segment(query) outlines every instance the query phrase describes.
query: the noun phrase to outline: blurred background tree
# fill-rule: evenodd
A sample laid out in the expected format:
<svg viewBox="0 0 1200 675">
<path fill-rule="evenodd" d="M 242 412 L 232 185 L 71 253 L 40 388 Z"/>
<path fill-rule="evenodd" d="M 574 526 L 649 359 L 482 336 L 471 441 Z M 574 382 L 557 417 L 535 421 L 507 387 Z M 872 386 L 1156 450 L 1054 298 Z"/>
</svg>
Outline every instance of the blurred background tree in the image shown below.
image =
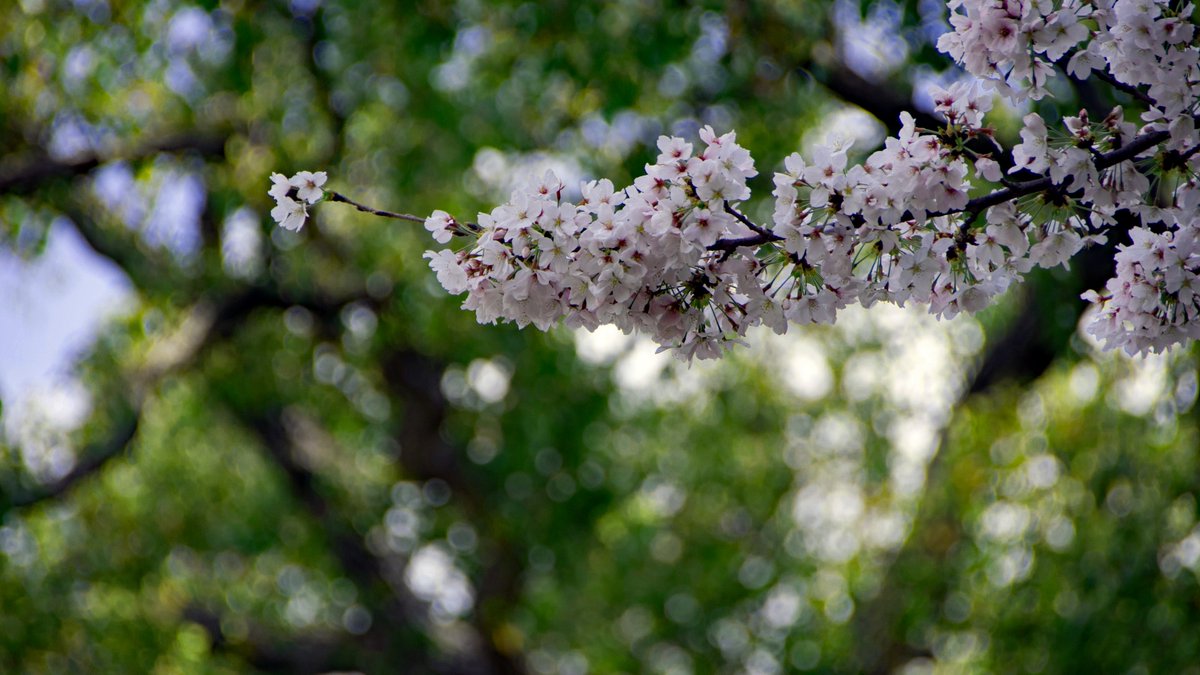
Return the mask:
<svg viewBox="0 0 1200 675">
<path fill-rule="evenodd" d="M 406 673 L 825 672 L 1200 672 L 1200 549 L 1195 358 L 1189 353 L 1136 361 L 1101 353 L 1077 332 L 1081 291 L 1109 277 L 1111 251 L 1036 277 L 987 315 L 945 323 L 891 306 L 848 312 L 836 327 L 758 338 L 719 364 L 679 365 L 640 337 L 480 326 L 439 288 L 421 258 L 423 231 L 326 206 L 300 234 L 271 227 L 268 173 L 325 168 L 335 189 L 382 207 L 471 215 L 503 198 L 519 173 L 553 167 L 571 184 L 593 176 L 628 182 L 651 157 L 659 133 L 692 134 L 702 123 L 732 129 L 760 161 L 760 190 L 785 153 L 843 133 L 867 154 L 911 107 L 929 127 L 927 85 L 960 77 L 930 45 L 946 24 L 939 2 L 664 3 L 659 1 L 390 3 L 322 0 L 17 0 L 0 11 L 0 380 L 5 428 L 0 454 L 0 673 L 402 672 Z M 1037 105 L 1048 118 L 1086 106 L 1101 117 L 1116 100 L 1102 90 L 1061 78 L 1056 98 Z M 1004 110 L 999 135 L 1010 140 L 1022 110 Z"/>
</svg>

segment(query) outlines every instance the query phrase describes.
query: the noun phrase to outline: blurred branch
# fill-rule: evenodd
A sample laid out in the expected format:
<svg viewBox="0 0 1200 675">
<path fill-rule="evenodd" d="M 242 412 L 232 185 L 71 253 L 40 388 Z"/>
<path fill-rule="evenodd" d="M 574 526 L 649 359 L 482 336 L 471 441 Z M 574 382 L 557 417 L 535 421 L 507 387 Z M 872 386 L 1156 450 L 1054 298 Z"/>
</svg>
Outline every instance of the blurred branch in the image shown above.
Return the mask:
<svg viewBox="0 0 1200 675">
<path fill-rule="evenodd" d="M 117 160 L 140 161 L 165 153 L 193 152 L 206 157 L 224 157 L 228 134 L 181 134 L 164 138 L 123 152 L 85 154 L 69 160 L 58 160 L 45 156 L 23 159 L 5 158 L 0 164 L 0 194 L 26 194 L 34 191 L 51 181 L 79 176 L 87 173 L 104 163 Z"/>
<path fill-rule="evenodd" d="M 140 409 L 130 407 L 128 414 L 116 424 L 110 436 L 98 442 L 87 445 L 78 453 L 79 459 L 70 471 L 58 479 L 7 499 L 0 498 L 0 515 L 13 508 L 26 508 L 42 502 L 65 496 L 74 486 L 100 470 L 111 460 L 124 453 L 136 435 L 140 419 Z"/>
<path fill-rule="evenodd" d="M 240 421 L 257 435 L 270 458 L 283 472 L 294 495 L 318 523 L 329 540 L 335 556 L 349 577 L 366 589 L 379 582 L 389 587 L 396 602 L 389 607 L 393 614 L 390 618 L 405 623 L 421 613 L 421 603 L 408 592 L 396 569 L 370 551 L 352 525 L 340 516 L 329 504 L 321 493 L 318 477 L 303 461 L 290 432 L 290 426 L 282 410 L 271 410 L 257 415 L 237 408 L 232 411 Z"/>
<path fill-rule="evenodd" d="M 222 627 L 222 617 L 217 613 L 198 605 L 190 605 L 183 610 L 182 619 L 198 625 L 208 633 L 213 651 L 220 651 L 236 655 L 256 670 L 271 673 L 290 673 L 298 675 L 311 675 L 333 671 L 357 669 L 358 665 L 346 655 L 351 642 L 342 636 L 331 634 L 306 635 L 285 641 L 269 637 L 264 629 L 251 626 L 245 638 L 231 638 Z"/>
<path fill-rule="evenodd" d="M 147 353 L 145 367 L 122 385 L 123 391 L 117 397 L 122 403 L 120 416 L 110 434 L 103 440 L 87 445 L 77 453 L 78 461 L 68 473 L 53 482 L 41 485 L 24 494 L 0 501 L 0 513 L 10 508 L 24 508 L 63 496 L 78 483 L 97 473 L 111 460 L 123 454 L 135 438 L 141 419 L 145 393 L 164 377 L 188 364 L 209 344 L 215 319 L 208 307 L 203 304 L 194 308 L 177 331 L 160 342 Z"/>
<path fill-rule="evenodd" d="M 351 524 L 345 520 L 322 494 L 318 475 L 307 465 L 297 445 L 295 424 L 285 411 L 273 410 L 258 414 L 235 409 L 233 414 L 257 435 L 273 461 L 284 473 L 295 496 L 323 530 L 335 556 L 346 573 L 363 590 L 366 597 L 376 597 L 370 590 L 380 585 L 389 588 L 389 600 L 382 606 L 385 621 L 376 621 L 364 639 L 380 651 L 401 644 L 393 630 L 399 627 L 424 627 L 422 634 L 428 632 L 427 606 L 411 594 L 404 580 L 404 561 L 371 551 Z M 517 662 L 510 659 L 498 660 L 487 634 L 458 637 L 456 648 L 463 651 L 455 654 L 430 653 L 430 645 L 422 645 L 424 666 L 416 666 L 411 652 L 406 653 L 403 661 L 409 669 L 453 675 L 498 675 L 524 672 Z M 408 635 L 407 646 L 415 648 L 414 635 Z M 474 648 L 487 649 L 486 654 L 476 654 Z"/>
<path fill-rule="evenodd" d="M 41 502 L 62 497 L 75 485 L 98 472 L 111 460 L 123 454 L 132 442 L 140 424 L 146 393 L 168 375 L 189 365 L 211 344 L 220 314 L 203 302 L 193 307 L 177 330 L 156 344 L 146 354 L 144 365 L 131 377 L 122 382 L 122 391 L 117 397 L 122 403 L 120 416 L 108 437 L 101 441 L 87 445 L 77 453 L 78 461 L 68 473 L 53 482 L 39 486 L 26 494 L 3 500 L 8 508 L 25 508 Z M 0 505 L 0 513 L 7 509 Z"/>
<path fill-rule="evenodd" d="M 192 362 L 212 341 L 218 320 L 223 317 L 206 303 L 198 303 L 187 316 L 179 329 L 159 342 L 147 352 L 144 365 L 134 376 L 125 380 L 121 386 L 123 390 L 117 397 L 121 402 L 121 417 L 114 422 L 114 428 L 104 440 L 84 446 L 77 454 L 78 462 L 68 473 L 53 482 L 41 485 L 24 494 L 0 501 L 0 514 L 11 508 L 24 508 L 64 496 L 77 484 L 100 471 L 111 460 L 123 454 L 133 441 L 140 425 L 144 399 L 147 392 L 166 376 L 181 369 Z"/>
<path fill-rule="evenodd" d="M 278 289 L 266 286 L 254 286 L 237 291 L 216 302 L 203 299 L 193 305 L 177 329 L 147 350 L 141 364 L 133 375 L 125 380 L 119 398 L 123 401 L 121 417 L 115 421 L 113 431 L 103 440 L 87 445 L 78 452 L 79 461 L 68 473 L 56 480 L 32 489 L 24 494 L 0 495 L 0 514 L 12 508 L 23 508 L 64 496 L 77 484 L 97 473 L 111 460 L 123 454 L 135 437 L 139 426 L 145 397 L 161 380 L 190 366 L 218 341 L 226 337 L 254 311 L 264 308 L 283 308 L 298 304 L 320 311 L 336 314 L 346 304 L 359 300 L 363 296 L 355 295 L 340 299 L 316 297 L 292 298 Z"/>
<path fill-rule="evenodd" d="M 387 355 L 383 364 L 383 372 L 392 397 L 405 401 L 404 418 L 396 436 L 402 450 L 400 459 L 406 471 L 421 480 L 437 478 L 446 482 L 454 491 L 470 500 L 467 507 L 478 512 L 484 505 L 467 481 L 459 461 L 460 453 L 442 438 L 441 430 L 445 421 L 448 407 L 441 391 L 441 379 L 444 368 L 427 356 L 405 349 L 395 349 Z"/>
<path fill-rule="evenodd" d="M 935 113 L 917 108 L 914 103 L 911 83 L 895 74 L 885 80 L 871 79 L 860 74 L 848 66 L 840 55 L 844 52 L 838 26 L 834 23 L 831 4 L 823 18 L 830 44 L 825 53 L 815 51 L 810 47 L 801 53 L 791 35 L 787 31 L 773 30 L 768 24 L 773 19 L 765 14 L 760 20 L 746 23 L 743 30 L 753 38 L 763 54 L 821 86 L 838 99 L 862 109 L 874 117 L 885 126 L 890 136 L 898 135 L 902 128 L 900 116 L 907 111 L 913 118 L 918 129 L 936 130 L 944 128 L 946 121 Z M 1013 165 L 1009 153 L 998 153 L 990 138 L 979 137 L 968 141 L 968 147 L 982 155 L 991 156 L 1005 172 Z M 947 58 L 946 67 L 953 66 Z"/>
<path fill-rule="evenodd" d="M 345 127 L 347 119 L 334 100 L 333 88 L 336 80 L 321 67 L 317 60 L 318 47 L 327 39 L 328 29 L 324 18 L 325 8 L 318 5 L 310 17 L 295 16 L 294 20 L 296 24 L 304 33 L 303 47 L 307 50 L 303 62 L 311 77 L 315 90 L 313 99 L 330 120 L 331 147 L 318 159 L 317 166 L 332 166 L 341 159 L 345 143 Z"/>
<path fill-rule="evenodd" d="M 324 529 L 335 558 L 364 591 L 381 583 L 389 589 L 380 619 L 362 640 L 372 652 L 386 651 L 393 642 L 408 648 L 403 657 L 407 660 L 423 636 L 411 635 L 397 643 L 395 636 L 383 633 L 388 627 L 425 625 L 426 607 L 409 593 L 403 581 L 404 561 L 377 556 L 365 545 L 360 534 L 322 496 L 318 477 L 298 458 L 283 411 L 276 411 L 253 416 L 241 411 L 238 418 L 258 435 L 273 461 L 282 469 L 298 500 Z M 232 289 L 217 297 L 197 300 L 177 331 L 147 352 L 140 373 L 140 390 L 149 390 L 166 375 L 189 366 L 209 347 L 233 334 L 257 310 L 303 306 L 326 322 L 339 322 L 341 309 L 351 302 L 379 303 L 361 291 L 336 297 L 320 293 L 306 294 L 268 283 Z M 406 354 L 402 365 L 406 416 L 405 443 L 410 447 L 437 447 L 435 452 L 423 456 L 427 462 L 405 466 L 413 475 L 442 478 L 468 502 L 468 509 L 479 516 L 487 512 L 476 492 L 468 487 L 455 458 L 459 453 L 441 441 L 440 427 L 445 415 L 445 402 L 440 399 L 440 368 L 430 362 L 417 363 L 417 355 Z M 444 673 L 522 673 L 519 658 L 496 647 L 490 621 L 482 617 L 489 598 L 514 596 L 520 567 L 513 556 L 505 555 L 488 567 L 480 583 L 476 639 L 469 640 L 481 650 L 473 656 L 466 654 L 430 657 L 425 670 Z M 69 214 L 78 221 L 81 233 L 96 252 L 120 265 L 140 288 L 172 287 L 170 268 L 112 236 L 78 209 Z M 285 668 L 290 661 L 260 650 L 250 654 L 252 664 Z M 96 455 L 108 459 L 121 452 L 114 441 Z M 82 469 L 72 483 L 91 473 Z M 408 460 L 419 457 L 414 453 L 405 453 Z M 43 498 L 55 496 L 51 490 Z"/>
<path fill-rule="evenodd" d="M 945 125 L 945 121 L 931 113 L 917 109 L 913 104 L 911 91 L 907 89 L 897 89 L 893 81 L 884 83 L 867 80 L 837 60 L 822 67 L 812 67 L 812 63 L 796 65 L 796 70 L 809 76 L 842 100 L 861 108 L 875 117 L 887 128 L 889 134 L 896 135 L 901 131 L 900 114 L 907 111 L 913 116 L 917 127 L 928 129 L 939 129 Z"/>
<path fill-rule="evenodd" d="M 68 219 L 91 249 L 100 256 L 109 260 L 120 268 L 139 289 L 144 291 L 169 290 L 177 287 L 174 271 L 168 262 L 140 249 L 132 231 L 127 230 L 119 231 L 103 227 L 85 210 L 72 201 L 54 204 Z"/>
<path fill-rule="evenodd" d="M 444 367 L 430 358 L 409 350 L 396 349 L 384 359 L 383 373 L 392 397 L 404 401 L 404 418 L 396 436 L 402 450 L 399 459 L 406 472 L 423 480 L 440 479 L 450 486 L 464 508 L 480 526 L 481 531 L 487 532 L 486 520 L 493 511 L 482 493 L 466 476 L 460 460 L 463 453 L 445 440 L 442 430 L 446 419 L 448 406 L 442 394 L 441 383 Z M 474 620 L 477 631 L 483 638 L 490 672 L 506 675 L 526 672 L 519 656 L 497 640 L 502 619 L 500 608 L 511 604 L 518 594 L 522 562 L 510 543 L 494 532 L 490 536 L 493 543 L 491 555 L 479 580 Z"/>
<path fill-rule="evenodd" d="M 841 53 L 839 31 L 832 17 L 833 5 L 829 5 L 825 10 L 815 9 L 821 15 L 815 18 L 825 24 L 831 56 L 821 57 L 814 54 L 813 46 L 803 41 L 797 41 L 792 31 L 779 29 L 788 23 L 768 10 L 741 13 L 731 25 L 757 46 L 761 54 L 788 69 L 818 84 L 843 101 L 859 107 L 876 118 L 895 136 L 901 129 L 899 118 L 902 112 L 909 111 L 919 127 L 934 129 L 942 127 L 945 122 L 927 111 L 917 110 L 913 104 L 911 90 L 904 82 L 894 78 L 884 82 L 868 80 L 845 65 L 839 56 L 831 55 Z"/>
<path fill-rule="evenodd" d="M 945 128 L 947 121 L 938 115 L 918 109 L 913 102 L 911 88 L 896 88 L 894 81 L 884 82 L 869 80 L 859 75 L 839 61 L 821 68 L 804 71 L 842 100 L 859 107 L 871 114 L 886 126 L 889 134 L 896 136 L 901 130 L 900 114 L 906 111 L 912 116 L 918 129 L 937 130 Z M 979 154 L 992 157 L 1006 173 L 1013 165 L 1011 153 L 998 151 L 992 139 L 980 136 L 968 141 L 967 146 Z"/>
<path fill-rule="evenodd" d="M 1070 349 L 1070 340 L 1088 303 L 1078 297 L 1083 291 L 1102 287 L 1114 272 L 1115 246 L 1127 241 L 1129 228 L 1138 224 L 1138 218 L 1128 211 L 1119 211 L 1107 244 L 1088 248 L 1073 260 L 1074 274 L 1064 281 L 1044 274 L 1021 285 L 1018 314 L 996 339 L 989 339 L 985 352 L 970 375 L 960 397 L 951 410 L 956 410 L 975 396 L 985 396 L 1000 384 L 1026 385 L 1042 376 L 1051 365 Z M 954 420 L 953 412 L 941 431 L 936 452 L 926 469 L 926 486 L 910 534 L 889 563 L 877 597 L 863 603 L 855 619 L 855 634 L 861 645 L 859 666 L 867 673 L 890 674 L 914 658 L 930 656 L 926 650 L 909 645 L 904 627 L 895 625 L 904 612 L 905 597 L 912 582 L 905 574 L 921 559 L 934 558 L 932 565 L 936 570 L 955 542 L 962 538 L 961 518 L 943 513 L 939 490 L 945 488 L 954 465 L 947 460 L 949 431 Z M 946 590 L 931 582 L 921 586 L 922 602 L 939 605 Z"/>
</svg>

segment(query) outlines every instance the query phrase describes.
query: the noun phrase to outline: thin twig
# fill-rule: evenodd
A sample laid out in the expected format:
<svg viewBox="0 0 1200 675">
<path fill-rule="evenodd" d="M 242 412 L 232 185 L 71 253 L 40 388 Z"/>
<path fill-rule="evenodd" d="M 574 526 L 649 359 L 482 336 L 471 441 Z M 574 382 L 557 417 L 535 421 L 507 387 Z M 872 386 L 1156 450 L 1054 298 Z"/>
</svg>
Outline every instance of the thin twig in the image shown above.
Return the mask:
<svg viewBox="0 0 1200 675">
<path fill-rule="evenodd" d="M 131 407 L 125 418 L 118 423 L 110 436 L 81 450 L 77 464 L 63 476 L 26 493 L 13 495 L 0 495 L 0 516 L 10 508 L 26 508 L 42 502 L 59 498 L 83 481 L 100 470 L 111 460 L 125 453 L 135 438 L 140 420 L 140 409 Z"/>
<path fill-rule="evenodd" d="M 376 209 L 354 201 L 334 191 L 326 191 L 326 201 L 345 203 L 355 207 L 358 210 L 373 215 L 419 223 L 424 223 L 426 219 L 414 215 L 399 213 Z"/>
<path fill-rule="evenodd" d="M 732 207 L 728 201 L 724 201 L 724 210 L 753 231 L 761 235 L 765 235 L 771 233 L 768 229 L 753 222 L 743 214 Z"/>
<path fill-rule="evenodd" d="M 1105 70 L 1092 69 L 1090 75 L 1131 96 L 1150 107 L 1155 106 L 1155 101 L 1148 94 L 1133 86 L 1119 81 Z M 1063 72 L 1073 79 L 1079 82 L 1084 81 L 1088 78 L 1078 77 L 1071 75 L 1066 65 L 1069 61 L 1078 51 L 1070 50 L 1056 64 Z"/>
</svg>

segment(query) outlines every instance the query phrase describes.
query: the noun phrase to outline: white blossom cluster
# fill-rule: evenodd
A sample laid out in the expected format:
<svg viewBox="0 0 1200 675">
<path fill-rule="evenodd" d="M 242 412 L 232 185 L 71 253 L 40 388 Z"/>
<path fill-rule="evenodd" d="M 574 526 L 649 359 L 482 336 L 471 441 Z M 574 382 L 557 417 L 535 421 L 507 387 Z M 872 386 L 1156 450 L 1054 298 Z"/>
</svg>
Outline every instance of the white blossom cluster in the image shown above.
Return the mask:
<svg viewBox="0 0 1200 675">
<path fill-rule="evenodd" d="M 697 158 L 683 139 L 661 137 L 659 161 L 624 191 L 615 191 L 607 180 L 584 185 L 581 205 L 561 201 L 562 186 L 552 174 L 513 193 L 510 202 L 481 217 L 477 229 L 467 228 L 443 212 L 434 212 L 425 225 L 443 244 L 459 233 L 477 238 L 467 249 L 426 253 L 442 284 L 453 293 L 469 293 L 463 307 L 476 311 L 481 322 L 504 320 L 546 327 L 565 317 L 570 325 L 614 324 L 623 329 L 643 331 L 684 358 L 718 356 L 722 344 L 738 340 L 749 328 L 763 323 L 782 334 L 790 323 L 833 323 L 839 310 L 852 303 L 922 303 L 941 318 L 979 310 L 1031 268 L 1064 265 L 1088 243 L 1103 242 L 1120 209 L 1145 210 L 1149 181 L 1129 159 L 1096 168 L 1098 148 L 1120 148 L 1136 138 L 1119 108 L 1097 125 L 1083 115 L 1065 120 L 1067 132 L 1053 142 L 1040 116 L 1028 115 L 1012 169 L 1050 176 L 1045 192 L 1028 198 L 1029 204 L 1009 199 L 972 213 L 968 196 L 972 174 L 994 183 L 1002 179 L 999 163 L 966 147 L 970 140 L 989 137 L 982 120 L 992 100 L 988 89 L 956 84 L 934 97 L 947 126 L 934 134 L 918 132 L 910 115 L 902 116 L 903 130 L 860 165 L 848 166 L 848 144 L 817 148 L 810 162 L 796 153 L 785 159 L 785 171 L 775 175 L 775 209 L 771 231 L 742 224 L 735 209 L 724 209 L 748 196 L 744 178 L 753 174 L 753 161 L 728 135 L 718 138 L 707 128 L 702 135 L 711 145 Z M 718 193 L 706 164 L 732 150 L 740 160 L 717 163 L 717 172 L 727 167 Z M 1194 193 L 1195 181 L 1180 185 L 1180 196 Z"/>
<path fill-rule="evenodd" d="M 937 110 L 948 122 L 941 134 L 919 133 L 911 116 L 902 114 L 902 131 L 861 164 L 847 169 L 847 147 L 817 147 L 811 164 L 795 153 L 785 160 L 785 173 L 776 173 L 773 233 L 783 240 L 784 264 L 773 292 L 789 321 L 832 323 L 835 311 L 856 300 L 867 306 L 881 300 L 903 305 L 909 301 L 929 304 L 932 312 L 944 317 L 979 309 L 1034 264 L 1057 265 L 1076 251 L 1083 238 L 1067 238 L 1033 227 L 1010 209 L 995 209 L 988 214 L 986 227 L 975 227 L 961 212 L 967 207 L 970 170 L 992 181 L 1001 179 L 1000 164 L 981 155 L 970 161 L 964 143 L 988 133 L 980 124 L 991 103 L 990 91 L 959 84 L 935 95 Z"/>
<path fill-rule="evenodd" d="M 1192 250 L 1200 209 L 1197 113 L 1200 108 L 1200 61 L 1193 3 L 1162 0 L 1036 0 L 951 0 L 953 32 L 941 37 L 938 44 L 975 76 L 996 81 L 1009 96 L 1041 98 L 1055 63 L 1080 80 L 1096 72 L 1146 103 L 1142 128 L 1125 120 L 1119 107 L 1099 125 L 1090 124 L 1085 114 L 1064 119 L 1068 137 L 1057 143 L 1051 142 L 1044 122 L 1037 114 L 1025 116 L 1020 145 L 1013 149 L 1014 169 L 1048 175 L 1061 202 L 1083 211 L 1094 226 L 1113 227 L 1120 213 L 1129 213 L 1138 221 L 1127 233 L 1133 244 L 1118 247 L 1115 277 L 1108 282 L 1106 295 L 1090 291 L 1084 297 L 1100 307 L 1088 331 L 1103 340 L 1107 348 L 1123 347 L 1130 354 L 1164 350 L 1175 344 L 1200 337 L 1192 291 L 1200 261 Z M 1127 146 L 1141 135 L 1167 131 L 1165 143 L 1133 158 L 1152 161 L 1126 161 L 1100 168 L 1096 165 L 1098 154 Z"/>
<path fill-rule="evenodd" d="M 441 283 L 452 293 L 468 292 L 463 307 L 475 311 L 480 322 L 509 321 L 545 329 L 564 318 L 569 325 L 593 328 L 606 323 L 651 334 L 661 345 L 678 347 L 682 356 L 716 357 L 722 342 L 735 340 L 762 317 L 751 306 L 770 302 L 757 280 L 765 265 L 752 255 L 735 255 L 711 248 L 722 238 L 749 236 L 755 232 L 725 210 L 725 205 L 743 201 L 751 195 L 745 180 L 757 174 L 752 158 L 731 133 L 719 137 L 708 126 L 699 133 L 706 148 L 694 155 L 692 145 L 679 138 L 660 137 L 658 161 L 630 186 L 618 191 L 608 179 L 583 184 L 580 204 L 562 199 L 564 186 L 552 172 L 513 191 L 510 201 L 479 217 L 479 224 L 463 225 L 438 210 L 425 223 L 437 241 L 445 242 L 467 229 L 475 239 L 472 245 L 458 252 L 447 250 L 426 253 Z"/>
<path fill-rule="evenodd" d="M 938 46 L 978 78 L 996 82 L 1002 93 L 1018 101 L 1026 97 L 1040 99 L 1048 93 L 1046 86 L 1058 65 L 1072 76 L 1083 80 L 1096 71 L 1124 86 L 1148 88 L 1142 98 L 1151 105 L 1143 118 L 1165 127 L 1172 125 L 1187 127 L 1176 132 L 1177 139 L 1194 129 L 1193 119 L 1200 96 L 1200 54 L 1196 46 L 1195 4 L 1166 0 L 950 0 L 950 22 L 954 30 L 939 37 Z"/>
<path fill-rule="evenodd" d="M 1200 226 L 1200 54 L 1192 4 L 1174 0 L 950 0 L 952 30 L 938 44 L 979 80 L 935 91 L 935 108 L 943 123 L 938 129 L 919 129 L 909 114 L 901 115 L 902 131 L 860 164 L 851 166 L 845 142 L 818 147 L 809 159 L 793 153 L 774 177 L 775 210 L 770 225 L 758 225 L 737 210 L 751 195 L 747 180 L 757 175 L 754 161 L 732 132 L 720 136 L 707 126 L 699 133 L 704 146 L 697 154 L 684 138 L 659 137 L 659 156 L 633 184 L 618 191 L 608 179 L 584 183 L 579 204 L 565 200 L 562 182 L 550 172 L 514 190 L 509 201 L 468 224 L 437 210 L 424 223 L 437 242 L 466 244 L 425 253 L 440 282 L 483 322 L 509 321 L 545 329 L 557 323 L 593 328 L 605 323 L 646 334 L 684 359 L 715 357 L 759 324 L 784 333 L 789 324 L 830 323 L 850 303 L 920 303 L 941 318 L 980 310 L 1032 268 L 1062 265 L 1091 243 L 1134 241 L 1118 249 L 1116 275 L 1105 292 L 1084 296 L 1099 307 L 1090 331 L 1110 346 L 1141 354 L 1200 337 L 1197 231 Z M 1024 116 L 1019 143 L 1007 157 L 984 120 L 998 93 L 1016 102 L 1043 97 L 1056 67 L 1080 79 L 1094 76 L 1135 100 L 1141 118 L 1128 119 L 1120 106 L 1096 122 L 1084 111 L 1050 127 L 1038 113 Z M 276 219 L 286 227 L 302 225 L 306 205 L 322 198 L 323 173 L 275 178 Z"/>
<path fill-rule="evenodd" d="M 1040 98 L 1046 94 L 1045 84 L 1054 73 L 1054 64 L 1090 35 L 1090 31 L 1083 21 L 1092 15 L 1094 4 L 1085 0 L 1067 0 L 1061 3 L 1050 0 L 949 0 L 950 23 L 954 30 L 941 36 L 937 47 L 952 57 L 975 76 L 997 81 L 1005 93 L 1016 98 Z"/>
<path fill-rule="evenodd" d="M 276 205 L 271 212 L 272 217 L 282 228 L 296 232 L 302 228 L 308 216 L 307 207 L 317 203 L 324 197 L 323 185 L 327 182 L 327 173 L 322 171 L 315 172 L 301 171 L 289 178 L 277 173 L 271 174 L 272 186 L 267 193 L 276 200 Z"/>
<path fill-rule="evenodd" d="M 1091 19 L 1100 26 L 1086 47 L 1073 55 L 1066 70 L 1076 77 L 1086 77 L 1093 71 L 1108 72 L 1117 82 L 1136 87 L 1146 85 L 1152 106 L 1144 117 L 1148 121 L 1157 121 L 1165 125 L 1175 122 L 1190 126 L 1200 92 L 1200 60 L 1196 45 L 1196 26 L 1193 21 L 1195 6 L 1192 2 L 1171 2 L 1156 0 L 1108 0 L 1094 3 Z"/>
<path fill-rule="evenodd" d="M 937 46 L 978 77 L 999 82 L 1003 92 L 1015 98 L 1040 98 L 1048 94 L 1046 87 L 1058 64 L 1074 77 L 1085 78 L 1093 71 L 1107 72 L 1119 82 L 1131 86 L 1144 85 L 1167 121 L 1191 109 L 1200 91 L 1196 76 L 1195 27 L 1191 20 L 1194 4 L 1154 0 L 950 0 L 950 22 L 954 29 L 940 38 Z"/>
<path fill-rule="evenodd" d="M 1200 338 L 1200 217 L 1193 208 L 1191 221 L 1176 223 L 1176 229 L 1158 233 L 1139 227 L 1131 230 L 1132 244 L 1120 246 L 1116 258 L 1116 276 L 1107 283 L 1105 296 L 1090 290 L 1084 297 L 1102 306 L 1096 319 L 1087 330 L 1111 347 L 1122 347 L 1131 354 L 1163 350 L 1177 343 Z"/>
</svg>

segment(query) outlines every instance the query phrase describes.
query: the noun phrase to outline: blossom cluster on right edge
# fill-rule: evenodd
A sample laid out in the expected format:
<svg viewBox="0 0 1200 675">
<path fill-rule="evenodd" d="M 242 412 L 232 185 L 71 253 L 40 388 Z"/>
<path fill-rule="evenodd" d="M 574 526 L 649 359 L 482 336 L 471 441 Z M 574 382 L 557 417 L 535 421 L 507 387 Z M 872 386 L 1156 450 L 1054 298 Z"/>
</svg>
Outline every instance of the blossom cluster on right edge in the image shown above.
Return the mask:
<svg viewBox="0 0 1200 675">
<path fill-rule="evenodd" d="M 783 333 L 791 323 L 831 323 L 848 303 L 919 303 L 942 318 L 979 310 L 1033 267 L 1064 265 L 1086 244 L 1130 236 L 1134 243 L 1119 249 L 1116 275 L 1105 292 L 1086 296 L 1101 307 L 1089 330 L 1111 346 L 1142 354 L 1197 337 L 1200 304 L 1196 242 L 1200 140 L 1196 117 L 1200 96 L 1200 57 L 1191 4 L 1177 6 L 1162 0 L 1093 2 L 952 1 L 951 31 L 938 44 L 980 81 L 957 84 L 934 94 L 942 128 L 920 130 L 906 113 L 902 131 L 860 165 L 849 166 L 845 144 L 818 148 L 808 160 L 794 153 L 775 178 L 773 223 L 758 226 L 737 209 L 751 195 L 746 180 L 755 175 L 754 161 L 733 135 L 702 129 L 699 153 L 685 138 L 661 137 L 659 158 L 631 185 L 619 190 L 608 180 L 585 183 L 579 204 L 564 201 L 561 181 L 549 173 L 514 190 L 509 201 L 467 225 L 439 211 L 425 225 L 440 243 L 466 240 L 465 246 L 426 254 L 441 283 L 484 322 L 507 321 L 544 328 L 561 321 L 590 328 L 606 323 L 643 332 L 683 358 L 718 356 L 758 324 Z M 1062 130 L 1050 129 L 1036 113 L 1024 117 L 1020 144 L 1009 155 L 996 145 L 984 120 L 996 92 L 1019 100 L 1044 96 L 1056 63 L 1079 78 L 1101 70 L 1109 83 L 1130 93 L 1145 107 L 1136 123 L 1119 107 L 1099 121 L 1084 113 L 1064 120 Z M 1005 184 L 972 200 L 972 186 Z"/>
</svg>

